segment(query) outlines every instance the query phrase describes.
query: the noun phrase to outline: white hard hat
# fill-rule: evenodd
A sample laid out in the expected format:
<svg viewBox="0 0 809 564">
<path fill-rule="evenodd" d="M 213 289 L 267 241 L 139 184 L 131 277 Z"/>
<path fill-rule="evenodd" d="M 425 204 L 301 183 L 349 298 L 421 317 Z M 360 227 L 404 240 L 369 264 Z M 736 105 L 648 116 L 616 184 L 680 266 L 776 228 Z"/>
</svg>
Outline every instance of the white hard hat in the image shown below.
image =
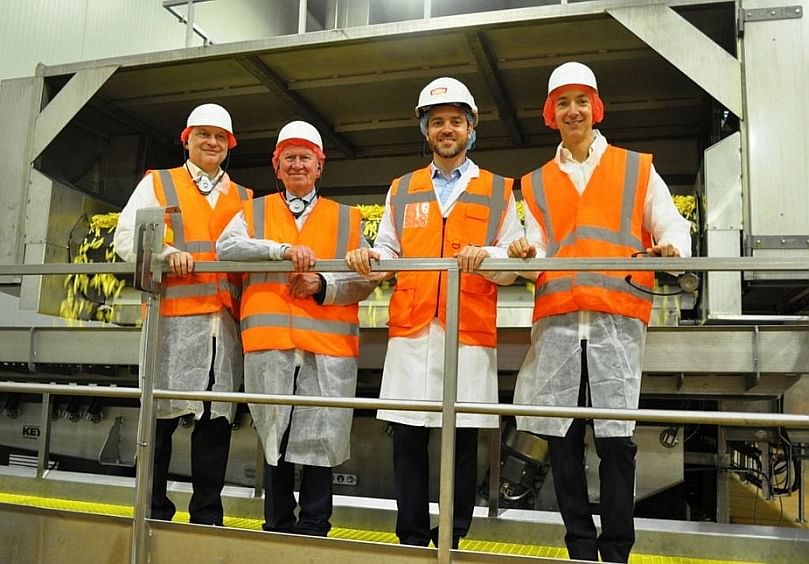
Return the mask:
<svg viewBox="0 0 809 564">
<path fill-rule="evenodd" d="M 454 105 L 463 105 L 467 107 L 473 115 L 473 126 L 476 126 L 478 121 L 478 109 L 472 95 L 466 86 L 458 80 L 450 77 L 441 77 L 432 81 L 421 90 L 415 112 L 419 118 L 432 106 L 449 104 Z"/>
<path fill-rule="evenodd" d="M 229 148 L 235 147 L 237 143 L 233 131 L 231 116 L 225 108 L 217 104 L 211 103 L 207 103 L 195 107 L 188 116 L 186 127 L 181 134 L 181 139 L 185 144 L 192 128 L 196 126 L 213 126 L 223 128 L 228 134 Z"/>
<path fill-rule="evenodd" d="M 316 146 L 323 152 L 323 144 L 321 136 L 317 129 L 312 125 L 304 121 L 292 121 L 283 126 L 279 132 L 278 138 L 276 144 L 276 148 L 285 141 L 297 139 L 309 142 Z"/>
<path fill-rule="evenodd" d="M 559 87 L 569 85 L 581 85 L 588 86 L 598 91 L 596 79 L 594 74 L 590 68 L 583 64 L 578 62 L 567 62 L 557 67 L 551 74 L 548 83 L 548 95 Z"/>
</svg>

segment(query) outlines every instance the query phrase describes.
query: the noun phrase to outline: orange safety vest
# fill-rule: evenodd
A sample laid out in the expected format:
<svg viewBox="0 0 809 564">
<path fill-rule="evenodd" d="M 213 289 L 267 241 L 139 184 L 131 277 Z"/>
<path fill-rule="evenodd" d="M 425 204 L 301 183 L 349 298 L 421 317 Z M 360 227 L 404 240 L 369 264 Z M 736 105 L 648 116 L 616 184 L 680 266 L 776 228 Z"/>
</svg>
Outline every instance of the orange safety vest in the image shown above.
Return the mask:
<svg viewBox="0 0 809 564">
<path fill-rule="evenodd" d="M 455 202 L 447 218 L 443 218 L 433 187 L 430 166 L 415 171 L 393 181 L 390 193 L 390 204 L 393 215 L 393 223 L 400 241 L 402 258 L 427 257 L 454 257 L 467 245 L 495 246 L 511 199 L 513 181 L 482 169 L 478 178 L 471 179 L 466 189 Z M 438 317 L 442 324 L 446 324 L 446 298 L 447 272 L 414 271 L 410 272 L 399 272 L 389 307 L 389 333 L 391 337 L 406 336 L 416 333 Z M 497 286 L 480 275 L 462 273 L 460 282 L 459 325 L 459 341 L 466 344 L 489 347 L 496 347 Z"/>
<path fill-rule="evenodd" d="M 228 194 L 220 193 L 215 207 L 211 208 L 205 196 L 200 193 L 187 170 L 183 166 L 171 169 L 148 171 L 152 176 L 156 196 L 162 207 L 179 207 L 179 212 L 166 214 L 166 243 L 180 250 L 191 253 L 195 261 L 217 261 L 215 246 L 217 239 L 230 219 L 242 208 L 242 203 L 252 198 L 252 191 L 232 182 Z M 181 316 L 210 313 L 217 311 L 224 307 L 228 308 L 235 317 L 238 312 L 239 287 L 234 278 L 222 273 L 195 273 L 183 278 L 170 276 L 164 278 L 165 290 L 160 306 L 161 316 Z"/>
<path fill-rule="evenodd" d="M 643 228 L 644 207 L 653 156 L 608 146 L 586 187 L 585 191 L 580 195 L 568 176 L 553 161 L 522 177 L 521 184 L 523 197 L 530 210 L 547 234 L 547 257 L 608 257 L 629 258 L 634 252 L 646 250 L 651 244 L 651 234 Z M 651 314 L 653 297 L 631 286 L 626 279 L 629 275 L 633 284 L 652 290 L 654 286 L 654 273 L 650 271 L 576 271 L 542 272 L 536 284 L 533 319 L 583 310 L 588 310 L 634 317 L 648 324 Z"/>
<path fill-rule="evenodd" d="M 244 351 L 283 350 L 298 348 L 312 353 L 344 357 L 357 357 L 359 353 L 359 330 L 358 305 L 321 305 L 311 298 L 291 298 L 288 289 L 289 272 L 265 272 L 246 274 L 241 306 L 241 326 Z M 295 245 L 309 246 L 320 260 L 343 258 L 348 250 L 359 247 L 361 239 L 361 213 L 358 208 L 346 206 L 320 196 L 300 231 L 281 194 L 275 194 L 247 202 L 244 209 L 245 220 L 251 237 Z"/>
</svg>

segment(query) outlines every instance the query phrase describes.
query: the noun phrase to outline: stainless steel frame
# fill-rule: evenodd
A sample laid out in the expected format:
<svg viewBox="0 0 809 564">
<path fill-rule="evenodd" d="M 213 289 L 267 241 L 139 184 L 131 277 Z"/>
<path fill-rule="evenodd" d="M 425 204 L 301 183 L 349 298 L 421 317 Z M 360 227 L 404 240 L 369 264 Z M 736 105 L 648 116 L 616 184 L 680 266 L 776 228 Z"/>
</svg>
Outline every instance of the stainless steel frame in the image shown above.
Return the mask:
<svg viewBox="0 0 809 564">
<path fill-rule="evenodd" d="M 161 544 L 149 545 L 155 523 L 148 522 L 148 494 L 151 477 L 151 445 L 154 435 L 153 400 L 163 398 L 214 399 L 226 401 L 363 408 L 388 408 L 442 412 L 446 432 L 442 433 L 440 499 L 439 527 L 442 531 L 437 556 L 440 563 L 464 561 L 463 553 L 451 551 L 454 439 L 455 417 L 457 413 L 494 413 L 502 415 L 534 415 L 621 419 L 638 421 L 697 422 L 739 426 L 781 426 L 789 428 L 809 429 L 809 415 L 780 415 L 732 412 L 699 412 L 656 410 L 627 410 L 462 403 L 456 402 L 458 297 L 460 277 L 456 261 L 451 259 L 401 259 L 380 261 L 378 268 L 384 271 L 427 270 L 448 270 L 447 331 L 449 337 L 445 351 L 445 385 L 443 402 L 424 402 L 353 398 L 330 398 L 249 394 L 217 394 L 210 392 L 182 392 L 153 389 L 156 366 L 155 351 L 159 329 L 159 293 L 149 294 L 149 316 L 143 338 L 141 353 L 142 376 L 139 388 L 102 388 L 95 386 L 7 383 L 0 384 L 0 391 L 42 393 L 45 399 L 51 394 L 141 397 L 141 406 L 137 446 L 139 459 L 136 482 L 131 557 L 132 564 L 144 564 Z M 806 260 L 798 258 L 693 258 L 687 259 L 575 259 L 487 260 L 483 268 L 490 270 L 656 270 L 733 271 L 807 270 Z M 12 265 L 0 267 L 0 273 L 33 274 L 132 269 L 132 265 Z M 290 263 L 232 263 L 211 262 L 196 264 L 199 272 L 235 272 L 290 271 Z M 162 241 L 162 226 L 152 219 L 140 242 L 143 247 L 150 248 L 153 239 Z M 343 261 L 319 261 L 318 271 L 346 271 Z M 47 457 L 47 439 L 41 443 L 39 459 L 40 471 Z M 155 261 L 151 266 L 158 281 L 166 266 Z M 753 365 L 760 371 L 759 359 L 752 358 Z M 805 366 L 796 366 L 796 371 L 806 370 Z M 159 286 L 151 285 L 152 290 L 159 290 Z M 46 418 L 49 411 L 43 407 Z"/>
</svg>

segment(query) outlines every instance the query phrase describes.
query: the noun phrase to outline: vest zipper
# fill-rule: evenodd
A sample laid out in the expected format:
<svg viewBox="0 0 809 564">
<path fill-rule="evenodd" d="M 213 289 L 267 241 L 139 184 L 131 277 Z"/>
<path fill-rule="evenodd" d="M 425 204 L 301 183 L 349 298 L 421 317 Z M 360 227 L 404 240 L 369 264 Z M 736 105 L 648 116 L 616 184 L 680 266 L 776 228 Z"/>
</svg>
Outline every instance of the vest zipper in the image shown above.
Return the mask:
<svg viewBox="0 0 809 564">
<path fill-rule="evenodd" d="M 439 279 L 437 289 L 436 309 L 433 317 L 438 318 L 439 316 L 440 300 L 441 282 L 441 278 L 442 274 L 439 270 Z M 443 253 L 444 251 L 445 233 L 447 218 L 442 216 L 441 246 L 440 253 L 439 257 L 443 258 L 444 257 Z"/>
</svg>

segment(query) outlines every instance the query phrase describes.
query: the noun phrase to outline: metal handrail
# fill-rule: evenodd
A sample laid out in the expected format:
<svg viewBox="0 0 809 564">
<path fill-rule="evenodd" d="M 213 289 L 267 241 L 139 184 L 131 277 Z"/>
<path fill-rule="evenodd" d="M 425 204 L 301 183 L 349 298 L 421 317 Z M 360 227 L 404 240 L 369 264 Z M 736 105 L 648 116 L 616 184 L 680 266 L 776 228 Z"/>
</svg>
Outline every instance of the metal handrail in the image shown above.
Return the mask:
<svg viewBox="0 0 809 564">
<path fill-rule="evenodd" d="M 666 257 L 639 257 L 635 258 L 586 258 L 484 259 L 479 271 L 588 271 L 595 270 L 622 271 L 626 270 L 645 271 L 806 271 L 809 278 L 809 257 Z M 196 262 L 195 270 L 201 272 L 243 272 L 292 271 L 291 261 L 280 261 L 271 263 L 259 261 Z M 453 258 L 420 258 L 416 259 L 385 259 L 372 262 L 373 271 L 417 271 L 446 270 L 458 264 Z M 350 272 L 343 260 L 317 260 L 313 272 Z"/>
<path fill-rule="evenodd" d="M 676 423 L 704 423 L 743 427 L 781 427 L 799 429 L 809 428 L 809 415 L 772 414 L 740 412 L 711 412 L 686 410 L 597 408 L 589 407 L 568 407 L 491 403 L 455 402 L 455 411 L 459 413 L 599 419 Z M 154 399 L 174 399 L 279 405 L 436 412 L 442 412 L 444 402 L 421 400 L 396 400 L 376 398 L 334 397 L 222 392 L 186 392 L 164 389 L 153 389 Z M 0 392 L 43 394 L 48 393 L 59 396 L 106 397 L 137 399 L 142 394 L 139 388 L 107 386 L 50 384 L 29 384 L 17 382 L 0 382 Z"/>
<path fill-rule="evenodd" d="M 137 466 L 131 562 L 140 564 L 147 561 L 146 515 L 151 487 L 154 428 L 153 408 L 155 399 L 188 399 L 336 407 L 384 408 L 421 411 L 442 412 L 439 533 L 438 562 L 449 563 L 453 559 L 451 553 L 454 483 L 455 417 L 457 413 L 597 418 L 634 421 L 701 422 L 741 426 L 777 426 L 809 428 L 809 416 L 656 410 L 637 410 L 494 404 L 456 402 L 460 273 L 457 260 L 448 258 L 431 259 L 389 259 L 373 262 L 376 271 L 447 271 L 447 313 L 444 367 L 444 393 L 442 402 L 346 398 L 332 398 L 212 392 L 182 392 L 152 388 L 156 372 L 155 356 L 145 352 L 156 349 L 160 329 L 159 314 L 160 294 L 148 294 L 148 315 L 144 330 L 140 360 L 142 371 L 140 388 L 0 383 L 0 390 L 23 390 L 41 393 L 47 399 L 52 393 L 121 396 L 141 399 L 137 444 Z M 596 270 L 619 271 L 809 271 L 809 261 L 801 257 L 734 257 L 658 258 L 644 257 L 628 259 L 541 258 L 537 259 L 484 259 L 480 271 L 580 271 Z M 98 263 L 87 264 L 0 265 L 0 275 L 32 275 L 108 272 L 139 275 L 134 263 Z M 292 270 L 291 261 L 224 262 L 207 261 L 195 263 L 195 272 L 288 272 Z M 345 272 L 349 270 L 343 260 L 321 260 L 312 270 L 316 272 Z M 168 270 L 164 262 L 153 259 L 146 261 L 158 280 Z M 159 224 L 151 224 L 151 231 L 144 236 L 143 247 L 149 247 L 148 237 L 160 241 Z"/>
<path fill-rule="evenodd" d="M 587 258 L 484 259 L 479 271 L 584 271 L 597 270 L 620 271 L 624 270 L 645 271 L 759 271 L 763 272 L 784 271 L 806 271 L 809 278 L 809 257 L 667 257 L 640 257 L 636 258 Z M 44 275 L 105 273 L 122 274 L 134 274 L 136 264 L 129 262 L 111 263 L 86 263 L 8 264 L 0 265 L 0 276 L 19 275 Z M 195 272 L 289 272 L 293 270 L 291 261 L 201 261 L 195 263 Z M 415 259 L 386 259 L 372 262 L 373 271 L 418 271 L 445 270 L 458 263 L 454 258 L 419 258 Z M 315 272 L 350 272 L 343 260 L 319 260 L 311 270 Z M 166 263 L 155 260 L 152 265 L 153 271 L 168 272 Z"/>
</svg>

